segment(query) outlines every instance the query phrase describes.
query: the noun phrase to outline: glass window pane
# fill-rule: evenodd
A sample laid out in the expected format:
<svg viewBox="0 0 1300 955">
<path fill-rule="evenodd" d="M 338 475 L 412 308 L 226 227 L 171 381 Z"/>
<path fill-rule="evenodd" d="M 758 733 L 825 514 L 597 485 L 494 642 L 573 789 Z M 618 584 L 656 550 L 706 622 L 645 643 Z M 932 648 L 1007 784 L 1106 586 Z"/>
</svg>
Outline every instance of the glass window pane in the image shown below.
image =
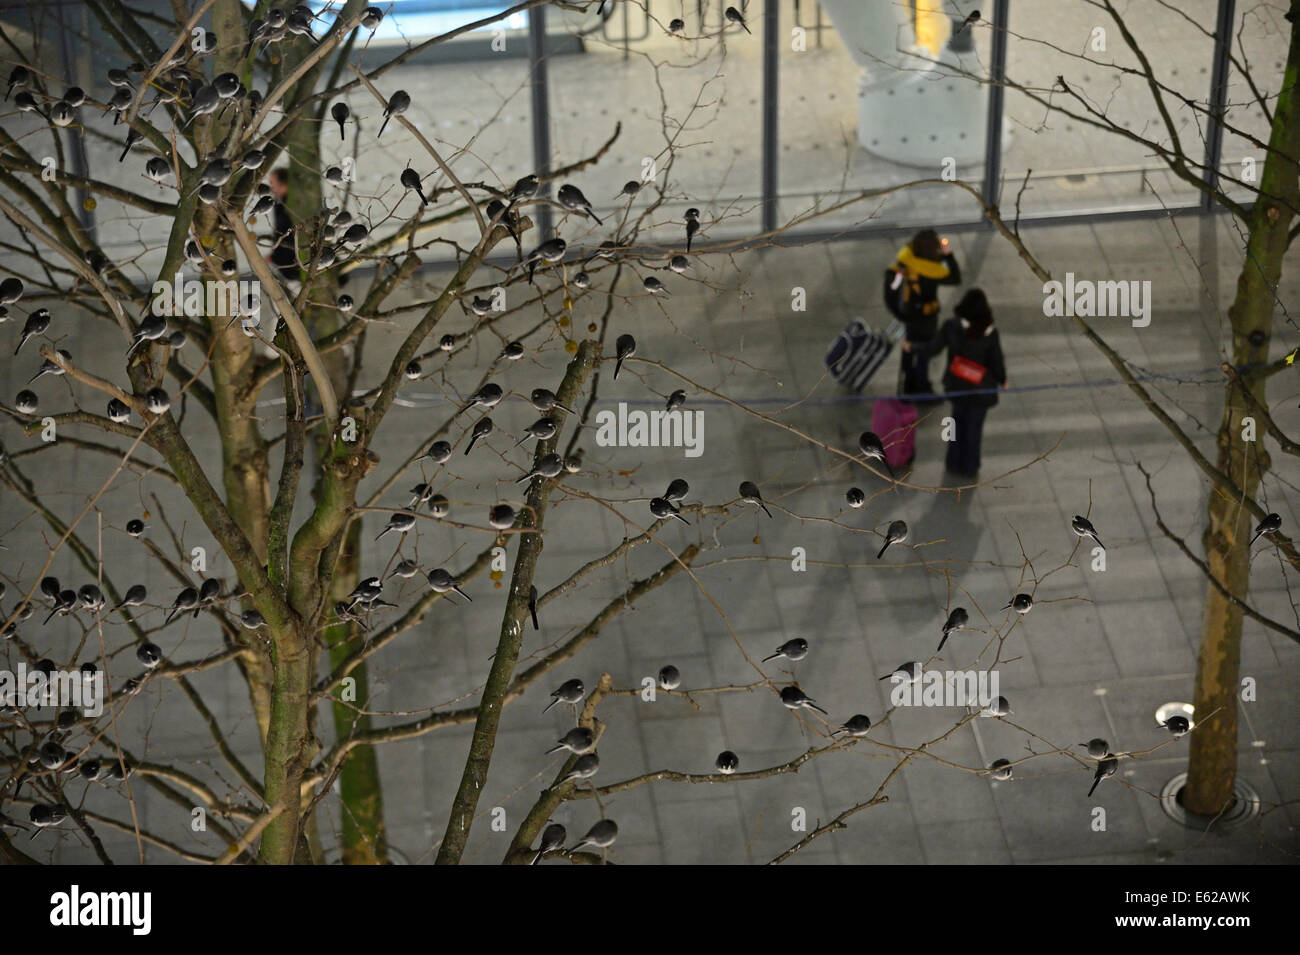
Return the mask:
<svg viewBox="0 0 1300 955">
<path fill-rule="evenodd" d="M 1105 8 L 1081 0 L 1015 0 L 1009 24 L 1006 111 L 1011 139 L 1004 152 L 1002 209 L 1010 211 L 1029 174 L 1020 202 L 1023 215 L 1131 210 L 1181 206 L 1200 200 L 1197 188 L 1172 173 L 1160 154 L 1176 148 L 1188 159 L 1190 175 L 1201 177 L 1205 153 L 1204 129 L 1212 66 L 1216 0 L 1180 0 L 1147 10 L 1143 5 L 1121 5 L 1120 15 L 1162 92 L 1169 123 L 1161 115 L 1143 64 Z M 1182 104 L 1185 97 L 1199 102 L 1200 110 Z M 1060 76 L 1069 89 L 1058 86 Z"/>
<path fill-rule="evenodd" d="M 739 4 L 750 32 L 723 21 L 723 5 L 675 1 L 651 5 L 649 16 L 641 4 L 620 3 L 600 29 L 580 34 L 569 24 L 562 29 L 581 40 L 580 53 L 569 46 L 549 56 L 552 166 L 558 168 L 598 155 L 622 122 L 618 137 L 597 163 L 568 177 L 581 188 L 602 218 L 637 214 L 657 192 L 645 190 L 631 202 L 620 194 L 626 182 L 653 179 L 667 199 L 651 219 L 656 228 L 640 240 L 671 245 L 684 244 L 683 212 L 691 206 L 702 210 L 700 243 L 756 232 L 761 224 L 761 114 L 763 18 L 761 0 Z M 592 245 L 614 234 L 608 225 L 593 228 Z M 672 19 L 683 19 L 683 29 L 670 35 L 668 27 Z M 547 9 L 548 30 L 555 30 L 556 11 Z"/>
<path fill-rule="evenodd" d="M 980 81 L 987 76 L 992 33 L 987 23 L 967 26 L 938 0 L 903 3 L 854 0 L 802 0 L 794 6 L 793 39 L 783 42 L 780 57 L 780 135 L 779 184 L 781 221 L 806 216 L 814 210 L 826 213 L 803 223 L 809 228 L 883 227 L 980 219 L 977 201 L 951 186 L 915 187 L 842 205 L 869 190 L 882 189 L 918 180 L 948 178 L 980 185 L 983 177 L 988 86 Z"/>
</svg>

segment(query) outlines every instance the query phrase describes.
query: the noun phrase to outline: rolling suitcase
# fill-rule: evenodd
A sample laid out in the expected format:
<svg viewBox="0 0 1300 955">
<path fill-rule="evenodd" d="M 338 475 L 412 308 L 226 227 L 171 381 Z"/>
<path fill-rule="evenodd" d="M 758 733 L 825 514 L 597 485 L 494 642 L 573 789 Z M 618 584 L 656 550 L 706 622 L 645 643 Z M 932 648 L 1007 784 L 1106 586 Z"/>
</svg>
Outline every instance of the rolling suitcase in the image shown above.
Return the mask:
<svg viewBox="0 0 1300 955">
<path fill-rule="evenodd" d="M 884 331 L 877 331 L 870 328 L 861 317 L 856 317 L 839 334 L 827 352 L 825 363 L 834 379 L 852 392 L 860 392 L 872 378 L 893 350 L 895 344 L 902 336 L 905 326 L 893 319 Z"/>
</svg>

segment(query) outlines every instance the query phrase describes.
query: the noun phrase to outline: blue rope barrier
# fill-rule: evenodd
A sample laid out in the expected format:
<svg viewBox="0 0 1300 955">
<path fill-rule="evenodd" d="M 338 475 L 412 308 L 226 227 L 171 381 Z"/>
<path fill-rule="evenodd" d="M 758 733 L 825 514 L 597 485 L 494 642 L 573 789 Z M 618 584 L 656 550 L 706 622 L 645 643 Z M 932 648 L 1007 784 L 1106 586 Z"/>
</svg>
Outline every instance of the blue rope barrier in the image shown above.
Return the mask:
<svg viewBox="0 0 1300 955">
<path fill-rule="evenodd" d="M 741 404 L 746 406 L 780 404 L 821 407 L 891 398 L 919 404 L 933 403 L 961 397 L 992 394 L 1007 395 L 1066 389 L 1095 389 L 1127 385 L 1127 379 L 1112 378 L 1096 381 L 1061 382 L 1003 388 L 974 389 L 921 395 L 848 393 L 834 396 L 801 399 L 781 396 L 725 399 L 704 397 L 688 399 L 689 406 Z M 1221 381 L 1221 366 L 1217 365 L 1178 374 L 1156 373 L 1133 376 L 1133 380 L 1140 383 L 1155 382 L 1195 385 L 1211 384 Z M 440 403 L 459 404 L 459 400 L 446 394 L 399 393 L 398 404 L 410 407 L 416 406 L 425 407 Z M 618 399 L 603 397 L 597 399 L 596 405 L 624 404 L 631 407 L 662 407 L 661 399 Z M 257 402 L 259 406 L 284 403 L 283 397 Z M 1239 372 L 1266 365 L 1237 366 Z M 1207 376 L 1194 379 L 1187 376 Z"/>
</svg>

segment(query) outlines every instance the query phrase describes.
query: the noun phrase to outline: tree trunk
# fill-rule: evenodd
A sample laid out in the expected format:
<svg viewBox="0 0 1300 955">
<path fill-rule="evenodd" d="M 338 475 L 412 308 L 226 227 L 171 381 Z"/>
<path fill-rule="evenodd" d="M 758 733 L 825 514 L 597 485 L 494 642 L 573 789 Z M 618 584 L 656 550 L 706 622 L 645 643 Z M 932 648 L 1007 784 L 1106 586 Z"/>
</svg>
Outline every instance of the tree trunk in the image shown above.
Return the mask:
<svg viewBox="0 0 1300 955">
<path fill-rule="evenodd" d="M 381 787 L 376 752 L 372 746 L 361 746 L 351 751 L 341 767 L 338 779 L 341 801 L 342 861 L 344 865 L 375 865 L 388 863 Z M 365 713 L 369 702 L 366 664 L 362 662 L 348 674 L 355 682 L 355 699 L 349 703 L 338 702 L 341 690 L 334 692 L 333 720 L 337 738 L 343 740 L 371 729 L 371 718 Z M 358 519 L 351 526 L 336 566 L 334 581 L 334 600 L 344 599 L 358 581 L 362 525 Z M 355 653 L 360 644 L 359 635 L 355 624 L 341 623 L 327 628 L 325 634 L 331 669 L 341 665 Z"/>
<path fill-rule="evenodd" d="M 293 864 L 298 850 L 302 809 L 301 780 L 308 761 L 313 754 L 309 749 L 310 736 L 308 714 L 312 677 L 310 637 L 297 632 L 275 635 L 276 656 L 271 701 L 271 716 L 265 752 L 265 794 L 268 807 L 275 807 L 283 803 L 285 808 L 266 828 L 261 839 L 259 858 L 263 864 Z"/>
<path fill-rule="evenodd" d="M 1300 65 L 1300 2 L 1293 0 L 1290 10 L 1291 38 L 1283 85 L 1276 103 L 1271 137 L 1260 183 L 1260 194 L 1250 214 L 1246 259 L 1228 315 L 1232 330 L 1232 362 L 1238 367 L 1267 362 L 1277 288 L 1294 210 L 1300 203 L 1300 116 L 1296 116 L 1296 80 Z M 1243 613 L 1215 587 L 1208 585 L 1194 699 L 1196 730 L 1191 736 L 1188 781 L 1181 797 L 1185 810 L 1212 817 L 1230 807 L 1235 783 L 1237 746 L 1237 705 Z M 1255 521 L 1243 503 L 1216 486 L 1211 493 L 1204 543 L 1210 572 L 1235 598 L 1245 601 L 1249 583 L 1251 538 Z M 1259 425 L 1260 441 L 1244 441 L 1242 419 L 1250 414 L 1250 405 L 1240 388 L 1229 384 L 1219 431 L 1217 466 L 1253 500 L 1270 462 Z M 1242 385 L 1264 407 L 1266 378 L 1257 371 L 1242 368 Z"/>
<path fill-rule="evenodd" d="M 227 316 L 209 316 L 209 326 L 215 342 L 210 370 L 212 375 L 212 389 L 222 449 L 221 476 L 229 512 L 244 533 L 262 565 L 266 563 L 270 498 L 269 467 L 266 442 L 252 411 L 252 399 L 244 393 L 255 364 L 254 342 L 237 327 L 231 327 Z M 238 664 L 248 686 L 252 709 L 263 745 L 268 735 L 273 677 L 269 660 L 260 655 Z M 193 214 L 197 233 L 212 239 L 211 255 L 216 262 L 236 257 L 231 239 L 218 230 L 217 214 L 212 208 L 200 205 Z M 217 0 L 211 12 L 213 30 L 219 35 L 239 35 L 244 31 L 242 10 L 238 0 Z M 215 56 L 216 72 L 238 71 L 242 65 L 242 46 L 233 43 L 220 49 Z M 223 139 L 232 131 L 229 118 L 214 122 L 210 136 L 215 142 Z M 207 273 L 206 279 L 220 281 L 224 277 Z"/>
</svg>

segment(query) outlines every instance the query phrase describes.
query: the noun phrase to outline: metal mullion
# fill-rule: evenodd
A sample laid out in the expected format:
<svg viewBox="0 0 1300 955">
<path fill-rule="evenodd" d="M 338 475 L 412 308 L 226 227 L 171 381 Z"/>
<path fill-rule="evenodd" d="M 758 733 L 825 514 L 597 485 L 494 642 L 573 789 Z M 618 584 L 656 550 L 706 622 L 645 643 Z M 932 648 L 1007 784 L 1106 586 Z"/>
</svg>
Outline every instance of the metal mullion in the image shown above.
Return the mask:
<svg viewBox="0 0 1300 955">
<path fill-rule="evenodd" d="M 537 194 L 539 198 L 550 198 L 550 185 L 545 180 L 550 168 L 551 148 L 547 66 L 545 58 L 546 8 L 544 4 L 528 9 L 529 56 L 534 166 L 536 174 L 543 179 Z M 548 203 L 538 203 L 535 207 L 540 242 L 550 237 L 552 226 L 552 209 Z"/>
<path fill-rule="evenodd" d="M 1235 20 L 1235 0 L 1220 0 L 1217 15 L 1210 95 L 1209 114 L 1206 131 L 1205 168 L 1203 180 L 1208 190 L 1217 189 L 1222 152 L 1223 128 L 1221 118 L 1226 107 L 1232 31 Z M 1215 201 L 1209 190 L 1201 196 L 1201 209 L 1211 211 L 1215 206 Z"/>
<path fill-rule="evenodd" d="M 993 28 L 986 132 L 984 181 L 982 190 L 985 201 L 991 205 L 996 204 L 1000 185 L 1002 154 L 1002 126 L 1004 107 L 1007 52 L 1007 30 L 1009 26 L 1009 0 L 995 0 L 992 21 Z"/>
</svg>

